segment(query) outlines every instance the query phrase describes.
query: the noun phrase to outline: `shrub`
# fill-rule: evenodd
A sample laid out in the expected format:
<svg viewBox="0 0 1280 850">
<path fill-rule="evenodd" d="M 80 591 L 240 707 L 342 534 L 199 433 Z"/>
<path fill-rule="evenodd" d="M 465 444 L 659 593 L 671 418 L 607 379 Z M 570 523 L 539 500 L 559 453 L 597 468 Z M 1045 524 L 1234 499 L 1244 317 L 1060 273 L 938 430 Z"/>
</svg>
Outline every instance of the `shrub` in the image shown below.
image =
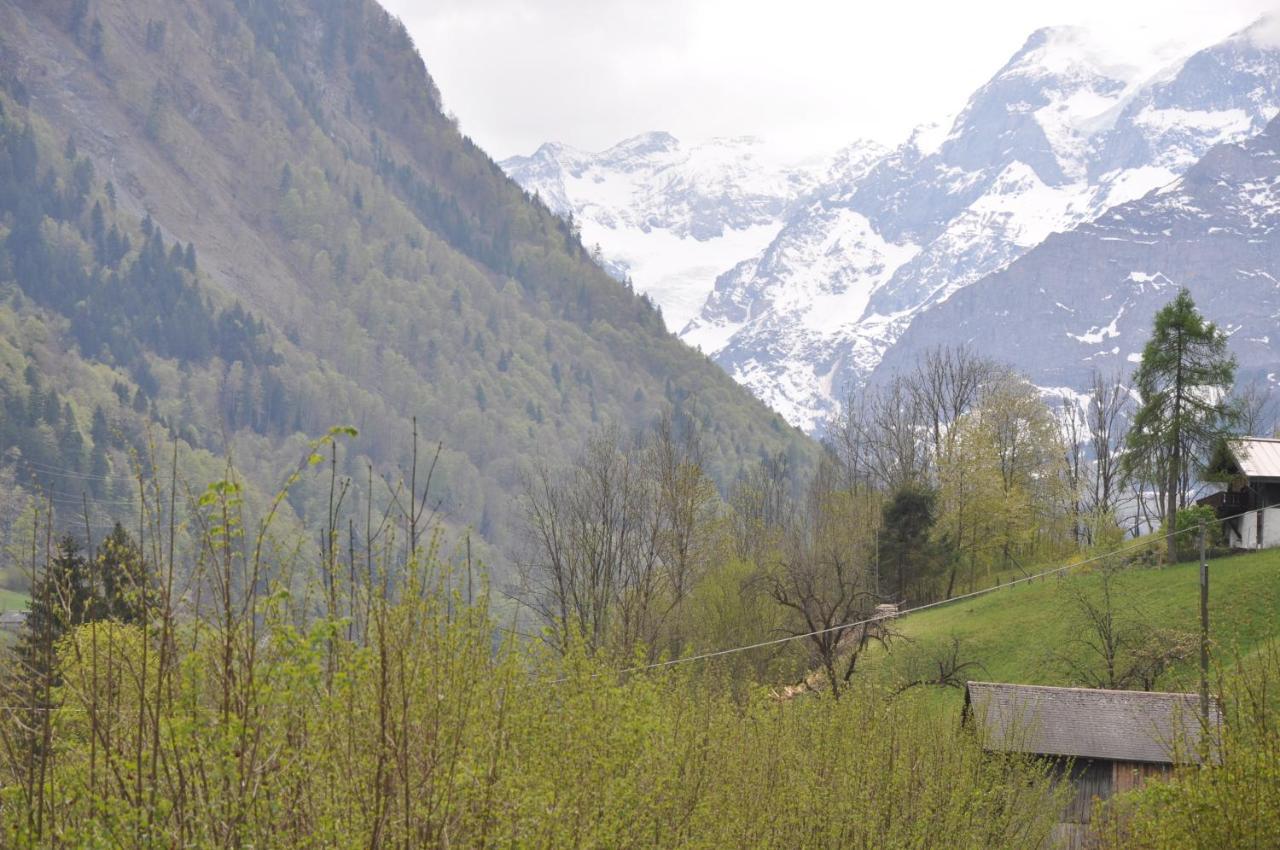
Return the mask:
<svg viewBox="0 0 1280 850">
<path fill-rule="evenodd" d="M 1204 522 L 1207 549 L 1221 548 L 1224 543 L 1221 524 L 1214 509 L 1208 506 L 1195 506 L 1178 510 L 1175 519 L 1175 530 L 1179 560 L 1191 560 L 1199 557 L 1199 525 Z"/>
</svg>

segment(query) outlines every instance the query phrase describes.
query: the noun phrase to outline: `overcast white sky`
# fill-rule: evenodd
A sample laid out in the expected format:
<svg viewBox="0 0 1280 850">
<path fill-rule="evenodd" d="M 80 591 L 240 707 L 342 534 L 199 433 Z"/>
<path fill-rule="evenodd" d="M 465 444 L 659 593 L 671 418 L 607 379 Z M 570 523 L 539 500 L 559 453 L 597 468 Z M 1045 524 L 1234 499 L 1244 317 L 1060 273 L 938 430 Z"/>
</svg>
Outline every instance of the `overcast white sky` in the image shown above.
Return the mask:
<svg viewBox="0 0 1280 850">
<path fill-rule="evenodd" d="M 462 129 L 496 158 L 529 152 L 550 139 L 595 151 L 642 131 L 665 130 L 688 142 L 719 135 L 757 135 L 797 152 L 827 153 L 861 137 L 897 144 L 916 124 L 952 113 L 1040 26 L 1067 24 L 1089 27 L 1117 49 L 1137 55 L 1173 55 L 1181 46 L 1211 44 L 1280 5 L 1280 0 L 881 0 L 642 0 L 381 0 L 406 23 L 444 97 L 446 108 L 458 116 Z"/>
</svg>

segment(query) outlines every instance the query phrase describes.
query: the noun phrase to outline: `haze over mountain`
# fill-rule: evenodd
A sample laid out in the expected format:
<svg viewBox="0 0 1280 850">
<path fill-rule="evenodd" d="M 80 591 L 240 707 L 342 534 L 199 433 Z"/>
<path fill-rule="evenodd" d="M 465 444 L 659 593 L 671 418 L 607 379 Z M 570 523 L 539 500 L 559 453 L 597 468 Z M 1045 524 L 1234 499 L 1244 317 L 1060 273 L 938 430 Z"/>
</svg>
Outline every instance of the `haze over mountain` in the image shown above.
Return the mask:
<svg viewBox="0 0 1280 850">
<path fill-rule="evenodd" d="M 339 467 L 363 482 L 367 464 L 393 478 L 408 468 L 414 417 L 420 438 L 444 445 L 432 491 L 454 528 L 473 527 L 505 557 L 515 539 L 522 476 L 537 459 L 553 464 L 576 451 L 589 432 L 608 423 L 643 429 L 664 411 L 704 425 L 711 470 L 725 482 L 763 452 L 808 452 L 807 443 L 713 364 L 671 336 L 653 307 L 600 270 L 565 223 L 511 182 L 442 112 L 440 95 L 402 26 L 371 0 L 63 0 L 35 3 L 0 1 L 0 247 L 0 311 L 6 466 L 51 486 L 69 510 L 87 481 L 97 482 L 102 523 L 115 510 L 130 512 L 130 449 L 147 449 L 147 437 L 178 441 L 184 472 L 197 487 L 221 475 L 220 457 L 229 452 L 257 496 L 281 482 L 311 437 L 344 423 L 361 429 Z M 299 514 L 320 510 L 326 495 L 304 483 L 289 500 Z"/>
<path fill-rule="evenodd" d="M 1086 31 L 1072 28 L 1041 29 L 972 97 L 951 124 L 926 127 L 869 167 L 861 158 L 848 172 L 831 174 L 798 204 L 774 240 L 756 256 L 744 257 L 721 274 L 701 311 L 680 333 L 792 422 L 815 432 L 846 393 L 865 381 L 908 327 L 927 309 L 1019 257 L 1053 233 L 1093 219 L 1111 207 L 1138 198 L 1174 179 L 1215 144 L 1239 141 L 1261 130 L 1280 107 L 1280 47 L 1275 19 L 1264 19 L 1241 33 L 1165 67 L 1104 51 Z M 643 291 L 649 282 L 637 274 L 636 283 Z"/>
<path fill-rule="evenodd" d="M 509 158 L 500 163 L 505 171 L 526 189 L 537 193 L 555 213 L 574 216 L 587 246 L 600 246 L 603 263 L 618 279 L 631 279 L 661 306 L 669 327 L 678 330 L 701 311 L 716 275 L 745 256 L 756 254 L 775 237 L 802 197 L 815 189 L 837 164 L 825 162 L 790 162 L 754 137 L 715 139 L 696 145 L 684 145 L 668 133 L 652 132 L 623 141 L 604 151 L 592 153 L 549 142 L 529 156 Z M 877 145 L 865 142 L 844 152 L 838 162 L 843 174 L 863 169 L 883 153 Z"/>
</svg>

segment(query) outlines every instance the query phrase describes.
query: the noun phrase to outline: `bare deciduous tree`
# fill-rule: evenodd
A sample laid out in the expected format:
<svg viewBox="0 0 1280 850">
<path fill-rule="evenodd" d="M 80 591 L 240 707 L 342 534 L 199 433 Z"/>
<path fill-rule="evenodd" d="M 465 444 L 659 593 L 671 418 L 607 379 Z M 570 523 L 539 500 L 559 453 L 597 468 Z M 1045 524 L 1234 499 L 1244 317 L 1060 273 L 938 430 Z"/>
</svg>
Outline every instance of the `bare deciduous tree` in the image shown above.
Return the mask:
<svg viewBox="0 0 1280 850">
<path fill-rule="evenodd" d="M 803 512 L 798 512 L 787 530 L 779 559 L 762 577 L 769 597 L 794 614 L 794 624 L 786 629 L 791 635 L 804 636 L 837 699 L 854 672 L 861 653 L 872 640 L 883 640 L 884 631 L 877 625 L 853 625 L 871 617 L 877 601 L 873 586 L 874 533 L 878 517 L 878 504 L 866 489 L 852 492 L 838 487 L 836 466 L 829 457 L 820 466 Z"/>
<path fill-rule="evenodd" d="M 1077 577 L 1064 585 L 1078 627 L 1077 635 L 1055 655 L 1058 664 L 1069 678 L 1086 687 L 1118 689 L 1139 688 L 1150 691 L 1167 666 L 1189 656 L 1195 645 L 1194 636 L 1174 630 L 1154 628 L 1131 606 L 1121 608 L 1114 582 L 1116 568 L 1108 566 L 1100 569 L 1096 592 Z"/>
<path fill-rule="evenodd" d="M 930 473 L 931 459 L 927 425 L 920 401 L 920 395 L 906 377 L 896 377 L 885 386 L 869 389 L 849 399 L 840 415 L 829 425 L 826 442 L 839 461 L 847 486 L 859 481 L 869 481 L 889 493 L 926 481 Z"/>
<path fill-rule="evenodd" d="M 1076 541 L 1096 544 L 1098 532 L 1118 526 L 1117 512 L 1122 502 L 1121 456 L 1124 444 L 1126 414 L 1132 397 L 1117 375 L 1109 377 L 1095 370 L 1092 375 L 1089 393 L 1082 401 L 1071 397 L 1063 397 L 1058 417 L 1061 437 L 1065 450 L 1066 470 Z"/>
<path fill-rule="evenodd" d="M 595 434 L 570 470 L 558 475 L 540 466 L 525 484 L 525 523 L 531 557 L 524 565 L 528 604 L 551 626 L 556 646 L 564 651 L 577 635 L 593 650 L 608 649 L 627 654 L 641 644 L 652 654 L 661 651 L 664 632 L 698 579 L 709 556 L 710 526 L 715 520 L 715 489 L 702 468 L 700 442 L 691 424 L 679 427 L 670 416 L 662 418 L 649 441 L 625 441 L 616 427 Z M 679 651 L 680 636 L 675 628 L 668 648 Z"/>
<path fill-rule="evenodd" d="M 1077 401 L 1068 395 L 1061 399 L 1058 415 L 1059 438 L 1064 450 L 1064 474 L 1066 479 L 1068 508 L 1071 516 L 1072 536 L 1077 543 L 1087 535 L 1087 524 L 1082 522 L 1084 496 L 1088 474 L 1088 461 L 1085 455 L 1085 442 L 1086 416 Z"/>
<path fill-rule="evenodd" d="M 966 684 L 968 670 L 979 669 L 985 671 L 985 667 L 975 659 L 963 659 L 963 643 L 958 636 L 953 635 L 945 646 L 926 647 L 923 652 L 910 655 L 907 661 L 903 679 L 894 689 L 894 694 L 900 694 L 914 687 L 927 686 L 962 689 Z"/>
<path fill-rule="evenodd" d="M 702 444 L 698 431 L 690 420 L 681 425 L 668 413 L 663 415 L 656 427 L 648 453 L 646 474 L 653 480 L 659 551 L 671 608 L 676 613 L 708 566 L 713 536 L 712 527 L 717 517 L 717 491 L 704 469 Z M 672 650 L 679 653 L 682 636 L 677 632 L 671 636 Z"/>
<path fill-rule="evenodd" d="M 1277 406 L 1269 385 L 1256 379 L 1237 389 L 1236 403 L 1240 418 L 1238 424 L 1239 429 L 1243 434 L 1255 436 L 1268 436 L 1275 432 L 1277 423 Z"/>
<path fill-rule="evenodd" d="M 932 439 L 934 461 L 949 456 L 952 448 L 952 424 L 977 404 L 984 386 L 992 380 L 1000 370 L 994 361 L 979 355 L 966 345 L 954 347 L 940 346 L 927 351 L 919 360 L 909 383 Z"/>
<path fill-rule="evenodd" d="M 636 450 L 622 450 L 617 429 L 608 429 L 592 437 L 572 469 L 560 476 L 540 466 L 525 487 L 526 528 L 534 557 L 524 566 L 529 589 L 526 601 L 553 628 L 555 645 L 566 650 L 577 636 L 595 651 L 611 645 L 624 652 L 651 636 L 653 604 L 661 589 L 658 530 L 654 517 L 652 490 L 642 476 Z"/>
<path fill-rule="evenodd" d="M 759 464 L 744 473 L 734 487 L 730 498 L 733 522 L 733 541 L 736 555 L 743 560 L 758 561 L 768 556 L 783 529 L 790 525 L 795 512 L 794 477 L 790 462 L 785 453 L 780 452 L 763 459 Z"/>
<path fill-rule="evenodd" d="M 1095 533 L 1098 523 L 1117 520 L 1116 514 L 1121 502 L 1121 456 L 1125 440 L 1124 424 L 1131 399 L 1129 392 L 1118 376 L 1108 377 L 1094 371 L 1086 413 L 1089 446 L 1092 457 L 1092 473 L 1087 494 L 1086 511 L 1092 519 L 1091 533 Z"/>
</svg>

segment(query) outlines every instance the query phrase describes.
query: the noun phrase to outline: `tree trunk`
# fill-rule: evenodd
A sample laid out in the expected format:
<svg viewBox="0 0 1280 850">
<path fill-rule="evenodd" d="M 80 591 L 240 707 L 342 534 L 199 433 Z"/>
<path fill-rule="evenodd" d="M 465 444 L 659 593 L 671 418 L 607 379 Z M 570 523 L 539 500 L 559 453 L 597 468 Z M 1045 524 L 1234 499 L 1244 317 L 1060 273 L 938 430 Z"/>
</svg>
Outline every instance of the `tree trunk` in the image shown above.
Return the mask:
<svg viewBox="0 0 1280 850">
<path fill-rule="evenodd" d="M 1171 452 L 1167 477 L 1168 484 L 1166 498 L 1166 546 L 1165 563 L 1171 565 L 1176 562 L 1176 542 L 1175 525 L 1182 473 L 1181 466 L 1182 431 L 1181 412 L 1185 391 L 1183 375 L 1183 366 L 1186 346 L 1180 328 L 1177 334 L 1177 355 L 1174 390 L 1171 441 Z"/>
</svg>

